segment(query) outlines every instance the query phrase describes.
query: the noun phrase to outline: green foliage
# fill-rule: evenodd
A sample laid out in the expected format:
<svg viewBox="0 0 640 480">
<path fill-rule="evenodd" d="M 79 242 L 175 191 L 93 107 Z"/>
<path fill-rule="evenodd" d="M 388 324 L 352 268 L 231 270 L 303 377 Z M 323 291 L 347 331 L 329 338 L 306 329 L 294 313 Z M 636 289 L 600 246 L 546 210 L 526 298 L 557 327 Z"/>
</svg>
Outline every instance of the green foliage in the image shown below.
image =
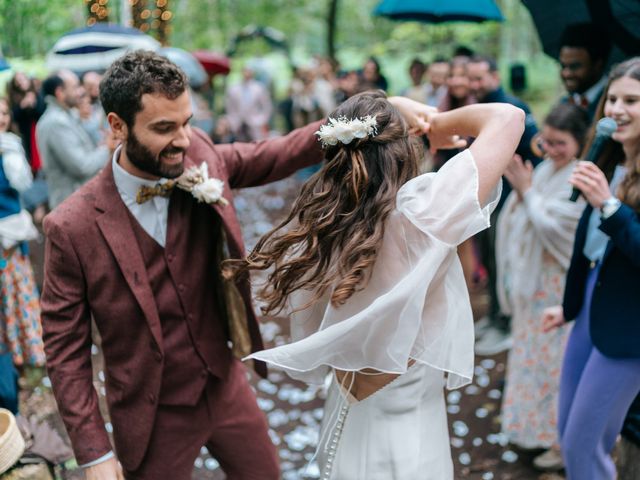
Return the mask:
<svg viewBox="0 0 640 480">
<path fill-rule="evenodd" d="M 534 102 L 534 112 L 543 114 L 544 106 L 560 92 L 557 67 L 552 60 L 542 54 L 537 34 L 527 11 L 519 0 L 496 0 L 507 20 L 501 24 L 493 22 L 483 24 L 453 23 L 437 25 L 414 22 L 397 22 L 373 16 L 372 12 L 380 0 L 338 0 L 336 41 L 337 57 L 344 69 L 360 68 L 369 55 L 377 56 L 390 83 L 391 93 L 398 92 L 408 85 L 407 67 L 414 56 L 428 62 L 437 56 L 450 56 L 455 46 L 462 44 L 499 59 L 506 84 L 509 65 L 515 61 L 527 65 L 529 89 L 523 93 L 526 100 Z M 315 54 L 327 54 L 327 17 L 330 0 L 169 0 L 173 14 L 171 44 L 188 50 L 207 49 L 226 52 L 241 29 L 250 24 L 274 28 L 286 35 L 294 65 L 307 65 Z M 86 8 L 83 0 L 0 0 L 0 27 L 3 53 L 9 57 L 32 57 L 45 54 L 61 34 L 73 28 L 85 26 Z M 235 75 L 249 57 L 265 57 L 278 71 L 274 72 L 277 93 L 284 93 L 290 74 L 284 54 L 275 52 L 263 39 L 245 42 L 239 47 L 232 63 Z M 112 20 L 117 20 L 120 0 L 111 0 Z"/>
<path fill-rule="evenodd" d="M 2 32 L 1 43 L 3 54 L 9 56 L 29 57 L 45 53 L 62 34 L 71 29 L 84 25 L 86 18 L 86 9 L 82 0 L 0 0 L 0 31 Z"/>
</svg>

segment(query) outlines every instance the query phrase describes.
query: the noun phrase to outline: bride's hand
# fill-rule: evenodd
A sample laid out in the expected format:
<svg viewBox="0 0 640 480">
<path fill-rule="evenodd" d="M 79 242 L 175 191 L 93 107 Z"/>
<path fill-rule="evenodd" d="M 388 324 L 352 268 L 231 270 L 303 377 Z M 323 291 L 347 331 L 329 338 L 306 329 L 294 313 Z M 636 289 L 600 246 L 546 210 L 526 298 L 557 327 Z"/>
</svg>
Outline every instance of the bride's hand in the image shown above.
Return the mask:
<svg viewBox="0 0 640 480">
<path fill-rule="evenodd" d="M 388 100 L 401 114 L 408 125 L 411 133 L 417 135 L 423 135 L 427 133 L 432 117 L 439 112 L 436 108 L 417 102 L 406 97 L 395 96 L 397 97 L 389 97 Z"/>
<path fill-rule="evenodd" d="M 388 100 L 403 116 L 409 127 L 410 134 L 421 135 L 427 134 L 430 144 L 430 150 L 433 152 L 440 149 L 459 148 L 464 148 L 467 144 L 466 140 L 462 139 L 457 135 L 452 135 L 451 132 L 444 132 L 434 129 L 434 123 L 439 114 L 437 108 L 417 102 L 405 97 L 390 97 Z"/>
</svg>

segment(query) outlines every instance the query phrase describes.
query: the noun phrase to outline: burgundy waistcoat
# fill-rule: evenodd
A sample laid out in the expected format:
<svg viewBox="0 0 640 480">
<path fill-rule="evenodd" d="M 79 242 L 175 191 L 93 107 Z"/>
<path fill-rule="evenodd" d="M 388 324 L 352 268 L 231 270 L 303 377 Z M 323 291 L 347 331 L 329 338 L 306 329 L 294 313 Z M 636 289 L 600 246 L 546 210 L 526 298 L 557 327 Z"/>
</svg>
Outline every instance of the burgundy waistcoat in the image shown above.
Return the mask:
<svg viewBox="0 0 640 480">
<path fill-rule="evenodd" d="M 219 280 L 219 266 L 215 256 L 215 243 L 219 241 L 221 224 L 220 219 L 213 209 L 204 204 L 198 204 L 189 193 L 176 189 L 170 198 L 165 248 L 158 244 L 140 225 L 130 213 L 130 218 L 133 230 L 142 254 L 161 323 L 164 355 L 158 350 L 155 355 L 163 362 L 163 369 L 159 403 L 170 405 L 195 405 L 201 396 L 210 374 L 220 378 L 226 378 L 232 355 L 227 345 L 227 336 L 217 314 L 220 304 L 215 286 Z"/>
</svg>

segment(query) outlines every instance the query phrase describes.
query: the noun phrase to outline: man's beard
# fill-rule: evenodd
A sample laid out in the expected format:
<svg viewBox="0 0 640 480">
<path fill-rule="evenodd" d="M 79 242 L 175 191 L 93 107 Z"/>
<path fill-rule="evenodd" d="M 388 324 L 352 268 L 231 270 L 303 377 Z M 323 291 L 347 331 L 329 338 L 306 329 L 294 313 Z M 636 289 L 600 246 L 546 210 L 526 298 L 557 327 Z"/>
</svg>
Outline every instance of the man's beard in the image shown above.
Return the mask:
<svg viewBox="0 0 640 480">
<path fill-rule="evenodd" d="M 125 148 L 127 157 L 132 164 L 139 169 L 149 174 L 159 177 L 171 179 L 179 177 L 184 172 L 184 163 L 169 165 L 163 164 L 161 158 L 163 154 L 167 154 L 184 153 L 184 148 L 168 147 L 163 150 L 156 156 L 144 145 L 139 141 L 131 129 L 127 139 Z"/>
</svg>

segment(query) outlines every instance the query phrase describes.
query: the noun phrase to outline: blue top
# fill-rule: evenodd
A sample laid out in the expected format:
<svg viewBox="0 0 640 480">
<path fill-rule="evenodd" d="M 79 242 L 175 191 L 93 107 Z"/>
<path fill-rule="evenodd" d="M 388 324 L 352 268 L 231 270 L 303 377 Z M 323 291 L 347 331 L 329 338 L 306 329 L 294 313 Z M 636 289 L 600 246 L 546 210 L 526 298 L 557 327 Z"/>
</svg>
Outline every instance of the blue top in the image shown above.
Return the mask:
<svg viewBox="0 0 640 480">
<path fill-rule="evenodd" d="M 602 220 L 598 228 L 609 237 L 602 259 L 596 283 L 593 290 L 589 318 L 590 335 L 594 345 L 603 355 L 613 358 L 640 358 L 640 269 L 640 214 L 624 203 L 610 218 Z M 589 221 L 594 208 L 588 205 L 585 210 L 578 225 L 572 258 L 568 272 L 563 302 L 564 315 L 567 320 L 574 320 L 581 310 L 585 300 L 585 287 L 591 261 L 584 253 Z"/>
<path fill-rule="evenodd" d="M 608 243 L 610 239 L 608 235 L 599 229 L 601 222 L 601 216 L 599 211 L 594 209 L 589 218 L 585 243 L 583 250 L 583 254 L 591 261 L 597 261 L 601 260 L 605 252 Z M 621 165 L 617 165 L 610 183 L 610 191 L 614 194 L 626 174 L 627 169 Z"/>
<path fill-rule="evenodd" d="M 21 210 L 20 198 L 18 192 L 13 188 L 11 186 L 5 174 L 2 159 L 2 155 L 0 152 L 0 218 L 2 218 L 19 213 Z"/>
</svg>

